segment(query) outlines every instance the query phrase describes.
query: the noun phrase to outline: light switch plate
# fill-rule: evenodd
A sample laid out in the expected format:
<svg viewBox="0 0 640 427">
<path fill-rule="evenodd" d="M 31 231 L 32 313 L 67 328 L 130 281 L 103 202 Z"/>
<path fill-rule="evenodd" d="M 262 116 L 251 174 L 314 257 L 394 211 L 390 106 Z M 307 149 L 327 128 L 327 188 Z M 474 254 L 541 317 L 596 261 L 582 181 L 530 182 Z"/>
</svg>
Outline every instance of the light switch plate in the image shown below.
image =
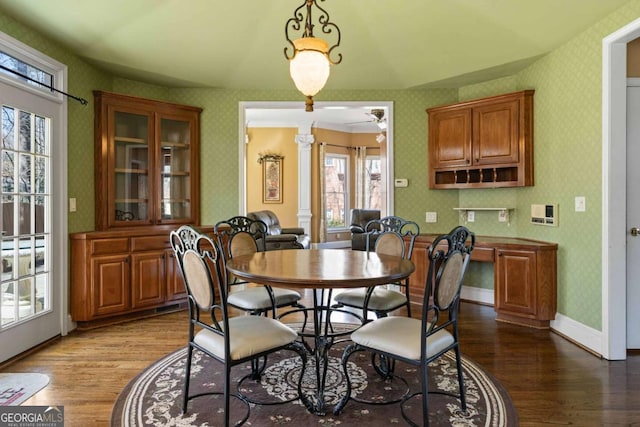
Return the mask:
<svg viewBox="0 0 640 427">
<path fill-rule="evenodd" d="M 426 212 L 426 216 L 425 221 L 427 223 L 436 223 L 437 221 L 437 212 Z"/>
<path fill-rule="evenodd" d="M 586 210 L 586 198 L 583 196 L 576 196 L 575 199 L 575 212 L 585 212 Z"/>
</svg>

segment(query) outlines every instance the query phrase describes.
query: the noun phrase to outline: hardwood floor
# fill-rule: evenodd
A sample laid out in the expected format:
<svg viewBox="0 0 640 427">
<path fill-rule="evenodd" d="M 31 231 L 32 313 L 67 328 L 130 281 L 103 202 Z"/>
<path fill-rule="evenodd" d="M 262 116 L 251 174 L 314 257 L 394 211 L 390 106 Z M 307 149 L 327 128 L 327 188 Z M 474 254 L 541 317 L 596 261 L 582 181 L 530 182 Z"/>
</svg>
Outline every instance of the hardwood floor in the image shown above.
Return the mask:
<svg viewBox="0 0 640 427">
<path fill-rule="evenodd" d="M 480 364 L 503 384 L 510 393 L 520 418 L 520 426 L 561 425 L 592 426 L 628 426 L 640 424 L 640 354 L 631 354 L 626 361 L 609 362 L 599 358 L 550 331 L 542 331 L 496 322 L 493 308 L 464 302 L 460 316 L 462 353 Z M 112 407 L 121 389 L 144 368 L 164 355 L 185 345 L 187 330 L 185 311 L 92 330 L 73 333 L 4 368 L 1 372 L 40 372 L 50 376 L 50 384 L 23 405 L 64 405 L 66 427 L 108 426 Z"/>
</svg>

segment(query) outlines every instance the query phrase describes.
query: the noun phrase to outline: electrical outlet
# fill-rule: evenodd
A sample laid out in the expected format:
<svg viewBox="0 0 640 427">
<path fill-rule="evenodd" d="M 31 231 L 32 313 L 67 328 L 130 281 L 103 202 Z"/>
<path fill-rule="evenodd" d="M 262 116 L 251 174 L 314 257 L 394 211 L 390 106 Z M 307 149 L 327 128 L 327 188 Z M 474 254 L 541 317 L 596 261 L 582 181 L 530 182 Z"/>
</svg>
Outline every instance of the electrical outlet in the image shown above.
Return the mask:
<svg viewBox="0 0 640 427">
<path fill-rule="evenodd" d="M 508 211 L 506 210 L 502 210 L 498 212 L 498 218 L 499 222 L 508 222 Z"/>
<path fill-rule="evenodd" d="M 426 216 L 425 221 L 427 223 L 436 223 L 437 221 L 437 212 L 426 212 Z"/>
<path fill-rule="evenodd" d="M 475 220 L 475 212 L 473 211 L 468 211 L 467 214 L 467 221 L 470 222 L 474 222 Z"/>
<path fill-rule="evenodd" d="M 575 199 L 575 212 L 585 212 L 586 210 L 586 198 L 583 196 L 576 196 Z"/>
</svg>

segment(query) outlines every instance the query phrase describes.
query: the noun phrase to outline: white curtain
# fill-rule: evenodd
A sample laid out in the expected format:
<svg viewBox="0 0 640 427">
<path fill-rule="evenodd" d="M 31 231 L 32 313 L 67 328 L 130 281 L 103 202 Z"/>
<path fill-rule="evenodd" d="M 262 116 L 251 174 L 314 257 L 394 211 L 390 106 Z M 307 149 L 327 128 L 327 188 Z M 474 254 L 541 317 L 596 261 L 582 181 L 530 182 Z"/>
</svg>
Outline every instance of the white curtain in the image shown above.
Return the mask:
<svg viewBox="0 0 640 427">
<path fill-rule="evenodd" d="M 320 143 L 319 148 L 319 187 L 321 200 L 320 203 L 320 214 L 319 237 L 319 242 L 322 243 L 326 242 L 326 206 L 325 183 L 325 143 Z"/>
<path fill-rule="evenodd" d="M 367 150 L 365 146 L 355 147 L 355 208 L 362 209 L 367 207 L 365 203 L 367 194 L 366 187 L 366 162 Z"/>
</svg>

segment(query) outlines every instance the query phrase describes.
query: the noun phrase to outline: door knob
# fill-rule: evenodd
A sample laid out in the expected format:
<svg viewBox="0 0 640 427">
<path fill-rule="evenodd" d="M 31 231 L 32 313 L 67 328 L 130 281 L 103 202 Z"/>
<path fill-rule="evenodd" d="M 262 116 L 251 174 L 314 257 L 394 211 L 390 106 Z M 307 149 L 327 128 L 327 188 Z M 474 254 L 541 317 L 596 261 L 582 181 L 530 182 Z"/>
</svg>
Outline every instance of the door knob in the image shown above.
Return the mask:
<svg viewBox="0 0 640 427">
<path fill-rule="evenodd" d="M 633 236 L 637 236 L 640 235 L 640 228 L 636 227 L 632 227 L 630 230 L 630 234 Z"/>
</svg>

